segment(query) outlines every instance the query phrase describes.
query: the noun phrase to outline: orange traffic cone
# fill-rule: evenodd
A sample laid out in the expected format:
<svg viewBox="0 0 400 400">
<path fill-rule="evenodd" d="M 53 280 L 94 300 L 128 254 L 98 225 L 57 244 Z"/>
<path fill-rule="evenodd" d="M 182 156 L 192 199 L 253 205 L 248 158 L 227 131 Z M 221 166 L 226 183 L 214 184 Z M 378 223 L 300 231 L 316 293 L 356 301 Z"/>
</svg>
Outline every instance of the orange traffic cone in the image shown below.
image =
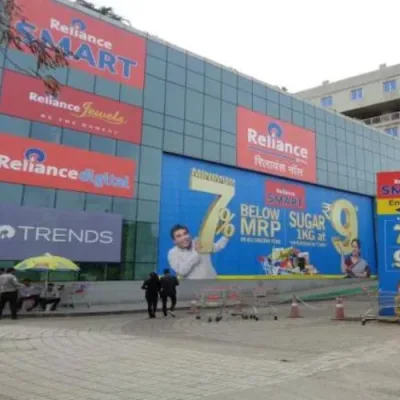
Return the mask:
<svg viewBox="0 0 400 400">
<path fill-rule="evenodd" d="M 294 295 L 293 294 L 291 308 L 289 318 L 301 318 L 298 304 L 297 299 L 298 298 Z"/>
<path fill-rule="evenodd" d="M 336 301 L 335 312 L 335 320 L 344 320 L 345 318 L 343 301 L 341 297 L 337 297 Z"/>
</svg>

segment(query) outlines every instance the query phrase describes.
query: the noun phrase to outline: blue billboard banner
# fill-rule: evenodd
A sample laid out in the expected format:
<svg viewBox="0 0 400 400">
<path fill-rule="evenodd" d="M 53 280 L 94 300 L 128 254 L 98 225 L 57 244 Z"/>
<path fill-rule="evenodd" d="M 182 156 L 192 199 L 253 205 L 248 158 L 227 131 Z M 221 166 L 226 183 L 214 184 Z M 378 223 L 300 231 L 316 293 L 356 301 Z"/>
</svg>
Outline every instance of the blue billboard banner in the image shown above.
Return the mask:
<svg viewBox="0 0 400 400">
<path fill-rule="evenodd" d="M 39 256 L 47 253 L 64 257 L 77 262 L 120 262 L 121 255 L 122 216 L 117 214 L 76 212 L 42 208 L 19 207 L 8 205 L 0 205 L 0 260 L 21 260 L 34 256 Z"/>
<path fill-rule="evenodd" d="M 376 273 L 373 214 L 373 202 L 371 198 L 297 182 L 274 178 L 264 175 L 171 155 L 163 155 L 162 189 L 160 217 L 159 266 L 160 274 L 168 265 L 174 273 L 186 279 L 223 279 L 264 278 L 268 279 L 353 278 L 368 278 Z"/>
</svg>

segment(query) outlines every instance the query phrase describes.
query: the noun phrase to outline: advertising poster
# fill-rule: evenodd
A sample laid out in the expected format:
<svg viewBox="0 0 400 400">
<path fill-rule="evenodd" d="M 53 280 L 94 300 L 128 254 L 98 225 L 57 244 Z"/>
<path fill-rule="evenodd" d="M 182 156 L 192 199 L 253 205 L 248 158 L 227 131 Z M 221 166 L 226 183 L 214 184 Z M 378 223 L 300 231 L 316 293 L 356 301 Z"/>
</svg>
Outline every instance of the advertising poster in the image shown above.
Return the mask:
<svg viewBox="0 0 400 400">
<path fill-rule="evenodd" d="M 187 279 L 229 279 L 258 278 L 276 279 L 367 278 L 376 273 L 373 215 L 373 204 L 370 198 L 297 182 L 288 181 L 269 176 L 165 154 L 163 161 L 159 248 L 159 272 L 168 266 L 178 275 Z"/>
<path fill-rule="evenodd" d="M 400 317 L 400 172 L 381 172 L 377 174 L 377 199 L 378 245 L 379 283 L 380 295 L 380 315 L 385 316 L 395 316 Z"/>
<path fill-rule="evenodd" d="M 73 8 L 59 3 L 53 0 L 16 0 L 16 4 L 21 8 L 21 13 L 26 19 L 20 18 L 12 22 L 19 35 L 29 42 L 36 39 L 40 39 L 52 45 L 56 45 L 64 51 L 68 56 L 71 68 L 75 68 L 116 82 L 142 89 L 144 84 L 146 45 L 145 39 L 126 30 L 92 17 Z"/>
<path fill-rule="evenodd" d="M 237 165 L 243 168 L 288 178 L 312 183 L 316 182 L 316 153 L 315 134 L 314 132 L 247 109 L 242 107 L 237 107 Z"/>
<path fill-rule="evenodd" d="M 136 162 L 130 159 L 121 158 L 36 140 L 18 137 L 11 135 L 0 133 L 0 182 L 16 183 L 42 187 L 52 188 L 128 198 L 133 198 Z"/>
<path fill-rule="evenodd" d="M 6 69 L 3 74 L 3 81 L 0 102 L 0 113 L 49 124 L 123 141 L 140 144 L 142 127 L 142 109 L 140 108 L 63 86 L 56 98 L 45 93 L 46 89 L 41 80 L 17 73 Z"/>
<path fill-rule="evenodd" d="M 20 260 L 49 253 L 55 256 L 65 257 L 73 261 L 82 262 L 120 262 L 121 258 L 122 215 L 107 213 L 99 213 L 77 212 L 43 208 L 20 207 L 0 204 L 0 253 L 3 260 Z"/>
</svg>

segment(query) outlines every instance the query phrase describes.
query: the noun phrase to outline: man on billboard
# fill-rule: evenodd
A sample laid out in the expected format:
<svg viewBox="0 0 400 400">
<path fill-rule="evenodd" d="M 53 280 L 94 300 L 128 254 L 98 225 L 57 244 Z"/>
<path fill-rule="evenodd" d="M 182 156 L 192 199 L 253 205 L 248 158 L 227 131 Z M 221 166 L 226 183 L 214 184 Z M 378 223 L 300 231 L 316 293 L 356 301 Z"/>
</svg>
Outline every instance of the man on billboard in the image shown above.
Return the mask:
<svg viewBox="0 0 400 400">
<path fill-rule="evenodd" d="M 189 231 L 187 227 L 179 224 L 172 227 L 171 232 L 171 236 L 175 245 L 168 253 L 168 260 L 170 267 L 174 270 L 177 275 L 187 279 L 215 279 L 217 274 L 212 264 L 211 258 L 211 254 L 223 250 L 228 242 L 228 238 L 223 237 L 214 243 L 212 252 L 210 253 L 205 253 L 201 252 L 201 244 L 198 238 L 192 239 Z"/>
</svg>

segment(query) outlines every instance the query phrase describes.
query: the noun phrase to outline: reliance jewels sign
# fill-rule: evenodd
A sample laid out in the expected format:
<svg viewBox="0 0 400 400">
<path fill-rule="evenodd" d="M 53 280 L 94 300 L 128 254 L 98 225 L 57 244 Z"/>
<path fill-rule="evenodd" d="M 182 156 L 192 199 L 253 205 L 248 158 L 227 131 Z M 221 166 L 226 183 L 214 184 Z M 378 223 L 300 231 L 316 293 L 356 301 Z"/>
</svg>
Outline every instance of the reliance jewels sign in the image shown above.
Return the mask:
<svg viewBox="0 0 400 400">
<path fill-rule="evenodd" d="M 64 211 L 54 209 L 40 208 L 18 207 L 6 205 L 0 205 L 0 260 L 22 260 L 34 256 L 39 256 L 47 253 L 64 257 L 77 262 L 121 262 L 122 215 L 107 213 L 95 213 Z"/>
</svg>

